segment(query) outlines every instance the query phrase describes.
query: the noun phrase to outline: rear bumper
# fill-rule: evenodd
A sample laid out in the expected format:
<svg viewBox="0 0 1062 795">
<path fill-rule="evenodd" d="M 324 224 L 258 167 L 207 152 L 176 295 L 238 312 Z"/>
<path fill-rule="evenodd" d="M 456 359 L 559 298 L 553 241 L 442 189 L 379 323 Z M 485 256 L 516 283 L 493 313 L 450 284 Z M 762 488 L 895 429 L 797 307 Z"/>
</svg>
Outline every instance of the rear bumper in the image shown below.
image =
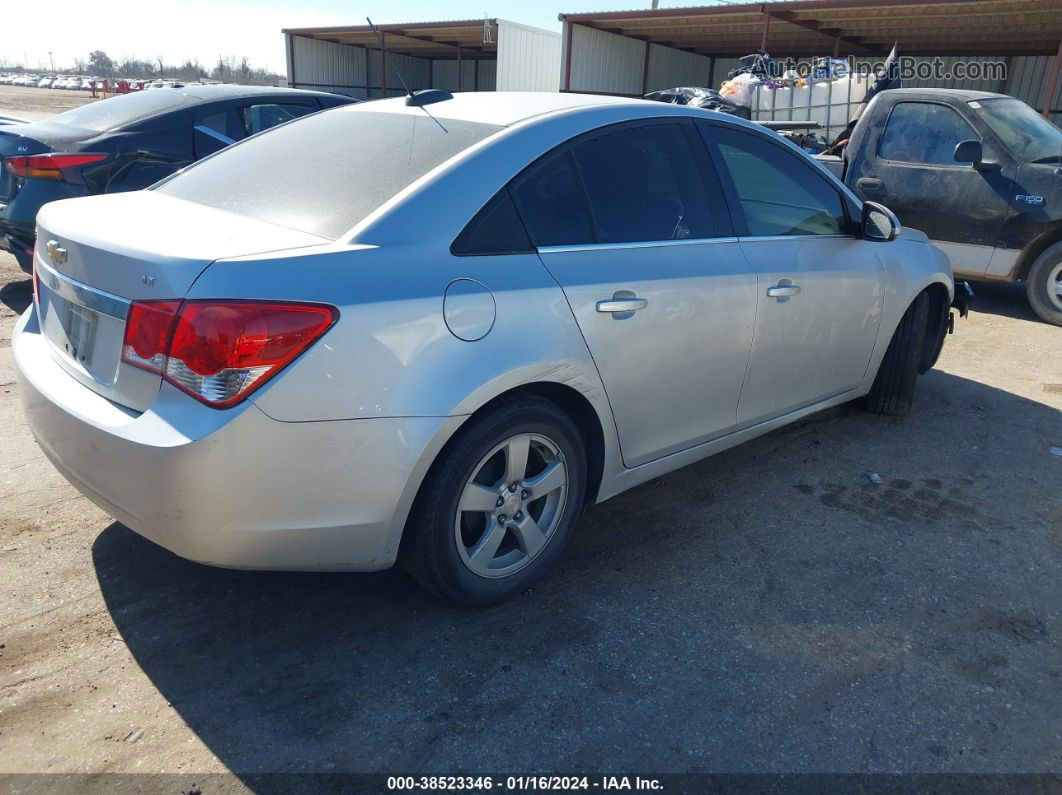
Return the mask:
<svg viewBox="0 0 1062 795">
<path fill-rule="evenodd" d="M 395 560 L 402 523 L 429 458 L 426 453 L 453 418 L 401 418 L 294 423 L 274 421 L 249 402 L 225 411 L 212 410 L 163 383 L 155 404 L 141 415 L 117 406 L 74 380 L 53 360 L 31 307 L 17 324 L 12 343 L 22 402 L 30 428 L 47 456 L 71 483 L 106 512 L 140 534 L 183 557 L 211 565 L 236 568 L 300 570 L 373 570 L 389 567 Z"/>
</svg>

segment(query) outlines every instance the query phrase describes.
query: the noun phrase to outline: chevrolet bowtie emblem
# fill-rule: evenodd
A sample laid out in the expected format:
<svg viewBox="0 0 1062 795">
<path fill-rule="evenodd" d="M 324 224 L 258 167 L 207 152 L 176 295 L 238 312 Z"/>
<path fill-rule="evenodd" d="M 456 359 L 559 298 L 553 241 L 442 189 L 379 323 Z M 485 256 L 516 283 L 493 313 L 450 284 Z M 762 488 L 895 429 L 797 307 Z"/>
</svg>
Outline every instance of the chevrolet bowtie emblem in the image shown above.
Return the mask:
<svg viewBox="0 0 1062 795">
<path fill-rule="evenodd" d="M 62 248 L 56 240 L 50 240 L 46 246 L 49 258 L 54 265 L 61 265 L 67 260 L 67 253 L 66 249 Z"/>
</svg>

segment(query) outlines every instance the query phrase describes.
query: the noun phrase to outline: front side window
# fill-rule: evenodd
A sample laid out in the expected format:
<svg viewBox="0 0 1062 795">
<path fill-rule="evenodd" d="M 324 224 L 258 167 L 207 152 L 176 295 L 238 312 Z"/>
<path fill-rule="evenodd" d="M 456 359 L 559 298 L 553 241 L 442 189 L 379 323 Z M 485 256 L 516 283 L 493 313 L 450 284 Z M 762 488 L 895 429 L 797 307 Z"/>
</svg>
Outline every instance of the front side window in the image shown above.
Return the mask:
<svg viewBox="0 0 1062 795">
<path fill-rule="evenodd" d="M 955 148 L 960 142 L 973 139 L 980 141 L 980 137 L 954 109 L 944 105 L 922 102 L 902 102 L 896 104 L 890 114 L 879 144 L 879 156 L 884 159 L 902 162 L 937 165 L 971 166 L 957 163 L 954 159 Z"/>
<path fill-rule="evenodd" d="M 267 104 L 257 104 L 244 107 L 239 110 L 244 131 L 249 136 L 265 130 L 295 118 L 315 112 L 316 108 L 307 105 L 271 103 Z"/>
<path fill-rule="evenodd" d="M 700 171 L 680 124 L 650 124 L 644 126 L 624 127 L 580 141 L 574 147 L 574 154 L 589 202 L 598 243 L 624 243 L 706 238 L 712 235 L 707 199 Z"/>
<path fill-rule="evenodd" d="M 747 234 L 753 236 L 821 235 L 844 234 L 848 225 L 840 194 L 826 179 L 781 146 L 753 133 L 712 126 L 711 136 L 717 147 L 731 180 L 747 226 Z"/>
</svg>

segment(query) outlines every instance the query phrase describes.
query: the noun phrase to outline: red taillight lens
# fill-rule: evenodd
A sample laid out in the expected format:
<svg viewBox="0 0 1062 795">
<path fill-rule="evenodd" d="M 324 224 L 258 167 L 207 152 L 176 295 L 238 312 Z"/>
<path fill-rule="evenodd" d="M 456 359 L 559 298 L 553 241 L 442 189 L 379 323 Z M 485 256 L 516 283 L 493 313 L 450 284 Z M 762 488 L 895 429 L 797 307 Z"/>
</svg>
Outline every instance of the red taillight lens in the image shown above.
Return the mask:
<svg viewBox="0 0 1062 795">
<path fill-rule="evenodd" d="M 177 301 L 133 302 L 127 318 L 121 359 L 133 365 L 152 372 L 162 373 L 173 328 L 181 302 Z"/>
<path fill-rule="evenodd" d="M 209 301 L 179 302 L 137 302 L 132 305 L 127 322 L 122 358 L 128 363 L 162 374 L 167 381 L 207 404 L 216 407 L 227 407 L 239 402 L 298 356 L 328 329 L 338 317 L 338 309 L 325 305 L 243 301 Z"/>
<path fill-rule="evenodd" d="M 111 157 L 106 154 L 93 153 L 63 154 L 52 153 L 35 155 L 10 157 L 5 160 L 5 164 L 9 171 L 17 177 L 61 181 L 79 181 L 79 169 L 84 166 L 103 161 Z"/>
</svg>

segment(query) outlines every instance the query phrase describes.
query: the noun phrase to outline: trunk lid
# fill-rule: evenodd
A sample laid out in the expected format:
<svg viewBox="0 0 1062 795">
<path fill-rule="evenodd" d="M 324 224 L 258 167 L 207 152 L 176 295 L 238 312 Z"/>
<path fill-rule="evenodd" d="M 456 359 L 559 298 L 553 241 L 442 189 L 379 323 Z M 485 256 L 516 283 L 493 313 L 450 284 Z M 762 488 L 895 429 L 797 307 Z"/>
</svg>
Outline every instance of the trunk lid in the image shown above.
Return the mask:
<svg viewBox="0 0 1062 795">
<path fill-rule="evenodd" d="M 54 151 L 54 146 L 45 139 L 48 132 L 62 132 L 49 130 L 50 127 L 64 127 L 60 125 L 21 124 L 0 125 L 0 204 L 9 202 L 16 194 L 19 186 L 18 181 L 4 165 L 4 161 L 10 157 L 38 154 Z M 76 140 L 80 141 L 89 135 L 89 131 L 77 130 L 78 136 Z"/>
<path fill-rule="evenodd" d="M 216 259 L 332 243 L 324 238 L 198 205 L 151 191 L 141 191 L 53 202 L 39 212 L 35 264 L 39 277 L 41 327 L 57 361 L 74 377 L 101 395 L 136 411 L 143 411 L 154 401 L 161 377 L 120 361 L 126 318 L 131 301 L 182 299 L 201 272 Z"/>
</svg>

